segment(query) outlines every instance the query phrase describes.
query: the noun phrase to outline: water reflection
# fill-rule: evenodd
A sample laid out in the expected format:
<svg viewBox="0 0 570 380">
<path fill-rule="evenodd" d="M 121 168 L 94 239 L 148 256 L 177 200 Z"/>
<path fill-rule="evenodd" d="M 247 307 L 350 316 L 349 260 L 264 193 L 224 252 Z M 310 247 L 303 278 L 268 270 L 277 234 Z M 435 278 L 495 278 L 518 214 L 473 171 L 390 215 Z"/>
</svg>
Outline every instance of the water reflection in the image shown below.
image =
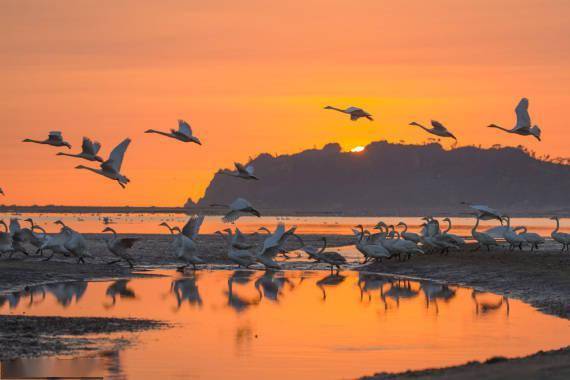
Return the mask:
<svg viewBox="0 0 570 380">
<path fill-rule="evenodd" d="M 95 365 L 111 378 L 153 379 L 158 378 L 224 378 L 228 370 L 237 379 L 264 378 L 353 378 L 379 371 L 399 371 L 456 364 L 474 360 L 484 360 L 492 356 L 521 356 L 540 350 L 566 346 L 570 341 L 570 324 L 565 320 L 542 314 L 521 302 L 467 288 L 425 281 L 416 281 L 373 274 L 346 271 L 341 274 L 318 271 L 202 271 L 196 275 L 182 276 L 168 272 L 166 277 L 85 283 L 77 282 L 30 288 L 25 291 L 3 295 L 0 299 L 0 311 L 14 314 L 41 315 L 132 317 L 158 319 L 172 322 L 173 328 L 137 334 L 137 346 L 101 353 Z M 53 361 L 33 363 L 34 368 L 57 368 L 59 364 Z"/>
<path fill-rule="evenodd" d="M 177 309 L 181 309 L 180 308 L 185 301 L 190 305 L 200 307 L 202 306 L 202 300 L 199 289 L 197 285 L 197 281 L 199 274 L 193 274 L 192 276 L 175 280 L 171 284 L 171 293 L 175 296 L 177 303 Z"/>
</svg>

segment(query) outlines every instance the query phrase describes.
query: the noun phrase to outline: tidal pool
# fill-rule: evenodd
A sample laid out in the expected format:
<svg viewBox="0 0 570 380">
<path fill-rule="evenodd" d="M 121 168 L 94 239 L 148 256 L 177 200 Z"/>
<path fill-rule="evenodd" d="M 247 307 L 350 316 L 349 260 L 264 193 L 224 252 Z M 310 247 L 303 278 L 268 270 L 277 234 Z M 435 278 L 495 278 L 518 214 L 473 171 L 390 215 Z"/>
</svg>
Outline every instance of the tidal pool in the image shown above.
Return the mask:
<svg viewBox="0 0 570 380">
<path fill-rule="evenodd" d="M 319 271 L 294 271 L 272 272 L 215 270 L 183 275 L 162 271 L 167 276 L 127 280 L 54 284 L 0 297 L 0 313 L 25 315 L 136 317 L 164 320 L 173 323 L 172 328 L 136 333 L 135 344 L 116 351 L 82 354 L 78 357 L 23 359 L 3 363 L 3 376 L 103 376 L 111 378 L 142 379 L 198 378 L 203 379 L 244 379 L 257 378 L 334 379 L 353 378 L 380 371 L 400 371 L 453 365 L 498 356 L 514 357 L 570 345 L 570 321 L 546 315 L 519 301 L 462 287 L 444 285 L 428 281 L 412 281 L 372 274 L 346 271 L 337 275 Z"/>
</svg>

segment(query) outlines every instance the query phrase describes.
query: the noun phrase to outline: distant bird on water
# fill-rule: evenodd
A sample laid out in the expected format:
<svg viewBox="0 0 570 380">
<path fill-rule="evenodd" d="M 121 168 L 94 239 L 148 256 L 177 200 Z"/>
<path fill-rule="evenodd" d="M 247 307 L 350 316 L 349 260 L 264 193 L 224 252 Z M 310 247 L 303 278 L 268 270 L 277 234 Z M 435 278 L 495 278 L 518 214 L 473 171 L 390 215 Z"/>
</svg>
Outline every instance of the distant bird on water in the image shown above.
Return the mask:
<svg viewBox="0 0 570 380">
<path fill-rule="evenodd" d="M 220 171 L 220 174 L 226 175 L 247 180 L 259 180 L 259 178 L 254 175 L 254 168 L 251 164 L 246 166 L 240 163 L 235 162 L 234 164 L 237 171 L 232 171 L 226 170 Z"/>
<path fill-rule="evenodd" d="M 90 161 L 94 161 L 103 162 L 103 159 L 97 155 L 102 145 L 98 142 L 94 142 L 87 137 L 83 137 L 82 148 L 81 153 L 75 154 L 71 154 L 60 152 L 56 154 L 59 156 L 65 156 L 79 158 L 84 159 Z"/>
<path fill-rule="evenodd" d="M 114 148 L 109 157 L 108 160 L 101 163 L 101 169 L 96 169 L 88 167 L 82 165 L 76 166 L 76 169 L 85 169 L 113 180 L 117 181 L 122 188 L 125 188 L 130 181 L 127 177 L 120 173 L 123 159 L 126 151 L 131 141 L 129 137 L 121 142 L 118 146 Z"/>
<path fill-rule="evenodd" d="M 532 136 L 541 142 L 541 129 L 536 125 L 532 126 L 530 116 L 528 110 L 529 102 L 527 98 L 522 98 L 515 109 L 516 119 L 516 125 L 511 129 L 507 129 L 499 126 L 495 124 L 490 124 L 488 127 L 502 130 L 508 133 L 521 135 L 522 136 Z"/>
<path fill-rule="evenodd" d="M 431 122 L 432 128 L 429 128 L 422 125 L 414 121 L 408 125 L 417 126 L 423 129 L 427 132 L 437 136 L 446 138 L 448 137 L 457 140 L 457 138 L 444 126 L 440 122 L 433 120 L 431 120 Z"/>
<path fill-rule="evenodd" d="M 371 121 L 373 121 L 372 115 L 362 109 L 361 108 L 352 106 L 345 109 L 342 109 L 331 106 L 327 106 L 323 108 L 325 109 L 329 109 L 333 110 L 350 115 L 350 120 L 355 121 L 361 118 L 366 118 Z"/>
<path fill-rule="evenodd" d="M 50 131 L 48 137 L 46 140 L 42 140 L 24 139 L 23 142 L 27 142 L 39 144 L 55 146 L 56 147 L 62 147 L 64 146 L 71 150 L 71 145 L 67 142 L 63 140 L 62 132 L 58 131 Z"/>
<path fill-rule="evenodd" d="M 200 140 L 194 136 L 192 130 L 190 126 L 186 121 L 182 120 L 178 120 L 178 124 L 179 126 L 178 130 L 172 129 L 170 133 L 166 132 L 159 131 L 151 129 L 144 132 L 147 133 L 153 133 L 158 134 L 178 140 L 184 142 L 192 142 L 197 144 L 202 145 Z"/>
<path fill-rule="evenodd" d="M 253 215 L 259 217 L 261 216 L 260 212 L 254 208 L 253 208 L 252 204 L 243 198 L 238 198 L 229 205 L 215 204 L 210 205 L 214 207 L 218 206 L 221 207 L 229 208 L 230 211 L 222 218 L 222 221 L 226 223 L 233 223 L 242 216 L 249 215 Z"/>
</svg>

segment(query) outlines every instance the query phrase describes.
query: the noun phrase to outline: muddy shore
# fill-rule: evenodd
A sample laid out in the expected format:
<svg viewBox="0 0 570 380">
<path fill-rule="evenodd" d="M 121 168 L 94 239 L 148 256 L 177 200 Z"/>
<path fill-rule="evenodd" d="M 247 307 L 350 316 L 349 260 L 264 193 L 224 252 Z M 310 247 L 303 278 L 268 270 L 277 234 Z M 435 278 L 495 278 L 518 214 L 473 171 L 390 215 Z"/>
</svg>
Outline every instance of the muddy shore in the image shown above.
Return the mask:
<svg viewBox="0 0 570 380">
<path fill-rule="evenodd" d="M 547 313 L 570 319 L 570 254 L 560 252 L 555 244 L 548 244 L 538 252 L 498 250 L 472 252 L 468 249 L 446 255 L 435 254 L 415 257 L 406 262 L 389 260 L 357 268 L 362 270 L 438 280 L 453 284 L 460 284 L 522 300 Z M 130 235 L 142 239 L 135 246 L 133 254 L 137 260 L 135 271 L 130 270 L 126 265 L 105 265 L 114 258 L 107 252 L 102 235 L 86 235 L 93 259 L 86 265 L 76 264 L 73 259 L 59 256 L 45 263 L 39 258 L 8 259 L 4 256 L 0 260 L 0 293 L 4 294 L 51 282 L 142 276 L 146 268 L 173 267 L 177 263 L 172 254 L 170 246 L 173 237 L 166 235 Z M 380 374 L 373 378 L 379 379 L 392 378 L 448 378 L 453 379 L 479 377 L 492 378 L 489 367 L 499 375 L 494 378 L 531 378 L 542 377 L 538 373 L 567 377 L 570 370 L 565 363 L 570 363 L 570 349 L 534 354 L 528 358 L 507 360 L 497 359 L 489 363 L 474 363 L 452 368 L 411 372 L 402 374 Z M 225 257 L 226 246 L 220 238 L 212 235 L 200 236 L 199 249 L 202 257 L 210 264 L 230 264 Z M 353 237 L 336 235 L 327 237 L 332 247 L 352 243 Z M 302 237 L 310 244 L 316 244 L 320 236 L 309 235 Z M 14 352 L 12 357 L 33 353 Z M 0 351 L 4 351 L 4 345 L 0 339 Z M 289 248 L 294 248 L 298 244 L 292 241 Z M 59 350 L 73 349 L 74 345 Z"/>
</svg>

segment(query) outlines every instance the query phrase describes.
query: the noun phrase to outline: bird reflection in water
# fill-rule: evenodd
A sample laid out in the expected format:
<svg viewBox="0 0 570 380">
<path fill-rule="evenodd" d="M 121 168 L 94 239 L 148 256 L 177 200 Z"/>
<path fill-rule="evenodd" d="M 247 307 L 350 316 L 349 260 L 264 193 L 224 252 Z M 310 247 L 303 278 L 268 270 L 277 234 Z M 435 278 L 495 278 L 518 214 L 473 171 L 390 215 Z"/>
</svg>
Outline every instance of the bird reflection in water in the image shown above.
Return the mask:
<svg viewBox="0 0 570 380">
<path fill-rule="evenodd" d="M 372 299 L 372 292 L 378 290 L 380 294 L 381 299 L 383 300 L 383 289 L 386 284 L 390 284 L 394 281 L 392 278 L 384 277 L 380 275 L 367 273 L 359 272 L 358 277 L 358 282 L 357 284 L 360 290 L 360 300 L 362 303 L 364 299 L 364 295 L 368 295 L 368 301 L 370 302 Z"/>
<path fill-rule="evenodd" d="M 115 350 L 109 351 L 103 351 L 100 355 L 101 360 L 107 374 L 109 379 L 118 380 L 128 379 L 123 370 L 121 360 L 120 351 Z"/>
<path fill-rule="evenodd" d="M 254 272 L 252 271 L 241 271 L 237 270 L 228 279 L 228 288 L 225 293 L 228 298 L 228 306 L 235 310 L 237 313 L 244 311 L 250 307 L 258 305 L 260 303 L 260 299 L 247 299 L 239 295 L 234 292 L 234 284 L 246 285 L 252 281 Z"/>
<path fill-rule="evenodd" d="M 510 313 L 510 308 L 509 301 L 507 297 L 479 291 L 473 289 L 471 296 L 476 306 L 475 310 L 477 315 L 484 315 L 499 311 L 504 305 L 505 309 L 506 317 L 508 317 Z"/>
<path fill-rule="evenodd" d="M 326 292 L 326 287 L 334 287 L 340 285 L 346 278 L 347 277 L 338 273 L 334 273 L 326 276 L 316 282 L 316 285 L 321 289 L 323 296 L 323 301 L 325 301 L 327 297 Z"/>
<path fill-rule="evenodd" d="M 88 283 L 84 281 L 77 281 L 73 282 L 69 282 L 50 285 L 46 286 L 47 291 L 53 295 L 56 299 L 59 304 L 64 307 L 68 307 L 73 301 L 75 298 L 75 302 L 78 303 L 86 292 L 88 285 Z"/>
<path fill-rule="evenodd" d="M 417 297 L 419 293 L 419 289 L 417 290 L 413 289 L 410 280 L 398 280 L 392 284 L 388 291 L 382 293 L 381 296 L 384 301 L 388 298 L 395 300 L 397 307 L 399 307 L 400 299 L 411 299 Z"/>
<path fill-rule="evenodd" d="M 420 287 L 423 292 L 425 296 L 426 304 L 426 308 L 430 308 L 432 303 L 435 307 L 436 314 L 439 314 L 438 300 L 442 300 L 446 303 L 456 295 L 456 291 L 447 285 L 426 281 L 420 282 Z"/>
<path fill-rule="evenodd" d="M 171 284 L 171 293 L 173 293 L 177 301 L 177 310 L 181 308 L 183 302 L 187 301 L 191 306 L 196 306 L 201 307 L 203 303 L 199 291 L 197 284 L 198 275 L 194 274 L 194 275 L 175 280 Z"/>
<path fill-rule="evenodd" d="M 111 297 L 112 300 L 110 304 L 104 304 L 104 308 L 110 308 L 115 307 L 117 295 L 122 299 L 135 299 L 136 297 L 134 290 L 128 287 L 129 280 L 116 280 L 107 288 L 106 293 L 107 296 Z"/>
<path fill-rule="evenodd" d="M 286 283 L 291 287 L 289 288 L 294 288 L 295 286 L 290 279 L 282 276 L 276 277 L 274 276 L 279 272 L 271 271 L 267 271 L 255 281 L 255 287 L 259 294 L 259 298 L 260 302 L 263 298 L 269 299 L 270 301 L 279 302 L 279 297 L 282 293 L 282 289 Z"/>
</svg>

